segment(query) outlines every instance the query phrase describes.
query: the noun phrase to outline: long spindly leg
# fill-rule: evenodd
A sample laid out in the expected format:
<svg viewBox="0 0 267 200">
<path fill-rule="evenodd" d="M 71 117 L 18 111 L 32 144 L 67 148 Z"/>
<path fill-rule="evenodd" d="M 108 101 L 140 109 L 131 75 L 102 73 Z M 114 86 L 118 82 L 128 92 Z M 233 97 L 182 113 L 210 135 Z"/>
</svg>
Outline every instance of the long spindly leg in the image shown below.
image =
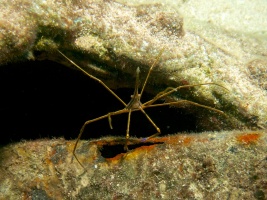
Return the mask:
<svg viewBox="0 0 267 200">
<path fill-rule="evenodd" d="M 164 50 L 165 49 L 161 49 L 161 50 L 156 59 L 153 63 L 149 69 L 149 70 L 143 85 L 142 88 L 140 95 L 139 93 L 140 97 L 140 99 L 143 93 L 149 77 L 150 77 L 151 72 L 153 69 L 155 65 L 156 65 L 160 58 Z"/>
<path fill-rule="evenodd" d="M 125 106 L 127 105 L 124 101 L 111 90 L 104 82 L 92 75 L 87 72 L 74 62 L 70 59 L 64 54 L 61 51 L 57 50 L 60 54 L 64 57 L 77 68 L 83 72 L 85 74 L 91 78 L 99 83 L 106 89 L 115 97 Z"/>
<path fill-rule="evenodd" d="M 124 147 L 124 150 L 128 151 L 128 140 L 130 136 L 129 137 L 130 124 L 131 114 L 132 110 L 131 109 L 127 110 L 129 111 L 128 116 L 127 126 L 126 133 L 126 139 Z"/>
<path fill-rule="evenodd" d="M 187 100 L 180 100 L 180 101 L 164 103 L 158 104 L 148 105 L 143 107 L 144 109 L 147 108 L 163 106 L 168 106 L 177 104 L 186 103 L 196 106 L 211 110 L 219 113 L 222 115 L 226 116 L 227 118 L 227 115 L 222 111 L 215 108 L 213 108 L 209 106 L 207 106 L 200 104 Z M 157 127 L 153 121 L 151 119 L 145 112 L 143 109 L 140 109 L 145 115 L 153 125 L 155 127 Z M 150 136 L 146 138 L 144 138 L 144 141 L 149 139 L 155 137 L 161 133 L 159 129 L 159 131 L 157 133 Z"/>
<path fill-rule="evenodd" d="M 229 91 L 228 89 L 223 86 L 219 84 L 214 83 L 210 82 L 212 83 L 205 83 L 199 84 L 187 85 L 179 86 L 175 88 L 172 88 L 170 87 L 159 93 L 151 100 L 148 101 L 143 104 L 144 108 L 145 107 L 152 104 L 156 101 L 175 92 L 178 90 L 182 89 L 183 88 L 189 88 L 197 86 L 208 85 L 215 85 L 221 87 L 226 90 Z"/>
<path fill-rule="evenodd" d="M 123 109 L 113 112 L 111 112 L 109 113 L 94 119 L 86 121 L 83 125 L 76 140 L 73 150 L 73 155 L 79 164 L 85 169 L 85 168 L 79 160 L 75 152 L 79 141 L 83 133 L 86 126 L 91 123 L 105 118 L 108 118 L 109 122 L 109 124 L 112 128 L 111 123 L 111 116 L 112 116 L 124 113 L 129 112 L 129 111 L 125 109 Z"/>
<path fill-rule="evenodd" d="M 221 114 L 222 115 L 226 116 L 227 118 L 227 115 L 222 111 L 215 108 L 209 107 L 211 106 L 206 106 L 198 103 L 187 100 L 180 100 L 178 101 L 173 102 L 169 102 L 158 104 L 148 105 L 143 108 L 147 108 L 155 107 L 164 106 L 168 106 L 172 105 L 185 103 L 200 107 L 210 110 L 214 111 Z"/>
<path fill-rule="evenodd" d="M 148 137 L 143 139 L 144 141 L 150 138 L 155 137 L 161 133 L 161 130 L 160 129 L 153 121 L 144 110 L 144 109 L 140 107 L 139 110 L 140 108 L 140 110 L 147 118 L 155 128 L 157 132 L 157 133 L 154 134 Z"/>
</svg>

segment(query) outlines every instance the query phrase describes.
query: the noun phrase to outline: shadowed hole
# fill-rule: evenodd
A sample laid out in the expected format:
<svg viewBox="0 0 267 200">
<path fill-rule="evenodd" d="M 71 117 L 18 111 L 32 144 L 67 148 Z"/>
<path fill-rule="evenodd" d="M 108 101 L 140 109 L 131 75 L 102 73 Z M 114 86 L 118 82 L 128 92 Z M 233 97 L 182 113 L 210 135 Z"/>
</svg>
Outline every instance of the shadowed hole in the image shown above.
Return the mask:
<svg viewBox="0 0 267 200">
<path fill-rule="evenodd" d="M 124 144 L 119 144 L 117 145 L 103 145 L 100 150 L 101 154 L 102 157 L 107 158 L 112 158 L 119 154 L 123 153 L 127 153 L 126 152 L 124 149 Z M 152 142 L 144 142 L 146 143 L 142 143 L 133 145 L 128 145 L 129 151 L 132 150 L 133 150 L 139 147 L 149 146 L 157 144 L 163 144 L 159 142 L 154 143 Z"/>
</svg>

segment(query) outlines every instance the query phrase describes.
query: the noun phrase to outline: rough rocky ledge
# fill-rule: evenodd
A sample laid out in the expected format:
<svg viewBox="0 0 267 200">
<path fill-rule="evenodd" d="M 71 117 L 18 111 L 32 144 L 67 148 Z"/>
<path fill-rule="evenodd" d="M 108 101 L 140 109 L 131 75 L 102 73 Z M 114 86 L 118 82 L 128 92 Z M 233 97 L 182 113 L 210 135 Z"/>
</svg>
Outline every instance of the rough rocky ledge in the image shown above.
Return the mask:
<svg viewBox="0 0 267 200">
<path fill-rule="evenodd" d="M 172 100 L 185 98 L 217 108 L 227 113 L 232 124 L 227 123 L 227 127 L 234 127 L 265 128 L 267 119 L 266 70 L 266 29 L 266 22 L 263 4 L 246 2 L 248 7 L 244 5 L 232 5 L 243 11 L 239 13 L 233 9 L 206 12 L 204 8 L 213 2 L 208 2 L 203 5 L 192 1 L 184 3 L 178 1 L 174 6 L 170 3 L 164 4 L 151 4 L 133 3 L 129 5 L 112 1 L 38 1 L 30 2 L 26 0 L 18 2 L 14 1 L 1 4 L 0 42 L 0 65 L 16 60 L 35 59 L 48 59 L 63 63 L 68 66 L 72 65 L 54 50 L 59 48 L 70 58 L 89 72 L 99 77 L 112 88 L 127 87 L 133 87 L 135 72 L 138 65 L 141 69 L 142 78 L 163 48 L 164 50 L 148 84 L 147 91 L 155 94 L 168 86 L 172 87 L 187 84 L 194 84 L 210 82 L 218 83 L 228 88 L 228 92 L 219 87 L 213 86 L 204 86 L 195 88 L 189 92 L 173 95 Z M 240 15 L 251 16 L 246 22 L 240 21 L 240 25 L 233 26 L 237 22 L 229 18 L 220 21 L 220 12 L 225 12 L 234 18 L 240 19 Z M 257 15 L 257 21 L 250 12 L 250 6 L 256 9 L 262 9 L 262 15 Z M 231 6 L 222 2 L 217 5 Z M 199 6 L 199 10 L 194 11 L 194 6 Z M 202 17 L 204 21 L 199 21 L 198 17 Z M 211 126 L 215 122 L 207 122 Z M 219 20 L 214 22 L 214 18 Z"/>
<path fill-rule="evenodd" d="M 0 199 L 266 199 L 267 193 L 267 141 L 266 132 L 262 131 L 234 131 L 216 133 L 210 132 L 190 135 L 180 134 L 172 136 L 152 139 L 147 143 L 142 143 L 137 139 L 131 138 L 130 143 L 137 146 L 127 153 L 120 153 L 114 157 L 107 156 L 114 147 L 123 149 L 124 138 L 109 137 L 91 141 L 81 141 L 78 146 L 77 155 L 80 162 L 84 165 L 85 169 L 74 159 L 72 163 L 72 153 L 74 142 L 61 139 L 32 141 L 13 144 L 0 149 L 0 186 Z"/>
<path fill-rule="evenodd" d="M 0 67 L 15 62 L 46 59 L 58 62 L 73 68 L 75 67 L 54 50 L 59 49 L 75 62 L 87 71 L 103 80 L 108 86 L 114 89 L 124 87 L 133 88 L 136 68 L 140 66 L 142 79 L 163 48 L 164 50 L 149 80 L 146 91 L 154 95 L 168 87 L 190 84 L 213 82 L 224 86 L 230 91 L 214 86 L 201 86 L 174 94 L 164 101 L 174 101 L 186 99 L 219 109 L 226 113 L 227 117 L 206 110 L 188 107 L 188 112 L 195 113 L 200 120 L 198 125 L 204 130 L 217 130 L 221 132 L 203 133 L 196 135 L 177 135 L 154 140 L 147 146 L 141 146 L 126 154 L 120 154 L 110 159 L 103 157 L 100 150 L 102 146 L 118 145 L 123 145 L 120 138 L 104 138 L 94 142 L 81 141 L 77 153 L 87 172 L 76 162 L 71 163 L 73 142 L 62 139 L 23 142 L 2 147 L 0 154 L 1 158 L 0 197 L 14 199 L 87 199 L 105 196 L 116 199 L 169 198 L 218 199 L 266 199 L 266 141 L 267 107 L 266 80 L 267 56 L 266 5 L 261 1 L 244 1 L 231 4 L 224 1 L 200 1 L 180 1 L 154 4 L 132 3 L 109 1 L 29 1 L 3 1 L 0 6 Z M 221 129 L 245 129 L 255 131 L 235 131 L 225 132 Z M 132 139 L 133 143 L 141 144 L 139 140 Z"/>
</svg>

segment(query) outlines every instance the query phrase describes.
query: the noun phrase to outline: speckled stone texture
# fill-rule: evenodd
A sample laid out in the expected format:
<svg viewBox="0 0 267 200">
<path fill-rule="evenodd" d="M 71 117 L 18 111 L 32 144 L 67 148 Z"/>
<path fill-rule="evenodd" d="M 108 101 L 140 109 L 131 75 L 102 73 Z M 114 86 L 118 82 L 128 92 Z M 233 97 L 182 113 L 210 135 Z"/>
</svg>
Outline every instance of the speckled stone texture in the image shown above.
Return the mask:
<svg viewBox="0 0 267 200">
<path fill-rule="evenodd" d="M 62 139 L 27 141 L 1 147 L 0 157 L 0 199 L 179 199 L 267 199 L 266 156 L 267 96 L 266 92 L 267 56 L 267 6 L 264 0 L 231 2 L 223 0 L 201 1 L 197 0 L 185 1 L 144 2 L 140 1 L 123 2 L 92 0 L 61 1 L 39 0 L 33 1 L 23 0 L 21 1 L 5 1 L 0 3 L 0 67 L 15 62 L 46 59 L 61 63 L 74 69 L 73 65 L 55 50 L 59 49 L 88 73 L 95 75 L 113 89 L 134 87 L 136 68 L 140 66 L 142 83 L 149 68 L 163 49 L 163 52 L 150 76 L 146 89 L 148 93 L 154 95 L 168 87 L 213 82 L 226 87 L 228 91 L 216 86 L 208 85 L 180 91 L 164 99 L 165 102 L 186 99 L 222 110 L 227 116 L 223 116 L 218 113 L 182 104 L 178 106 L 185 107 L 188 113 L 194 114 L 199 120 L 197 124 L 203 130 L 218 130 L 218 132 L 204 132 L 199 134 L 181 135 L 151 139 L 150 144 L 142 143 L 137 138 L 129 141 L 140 146 L 127 153 L 119 153 L 110 158 L 105 157 L 101 149 L 115 145 L 123 146 L 123 138 L 103 138 L 96 141 L 81 141 L 77 150 L 77 156 L 86 169 L 86 173 L 76 160 L 71 162 L 74 142 Z M 221 129 L 240 130 L 226 132 Z"/>
<path fill-rule="evenodd" d="M 229 93 L 216 86 L 197 87 L 193 91 L 176 94 L 171 97 L 171 101 L 185 98 L 217 108 L 227 113 L 232 125 L 228 123 L 227 127 L 265 128 L 267 119 L 267 97 L 265 88 L 266 60 L 267 41 L 266 37 L 266 5 L 260 1 L 254 2 L 245 1 L 241 4 L 236 3 L 230 4 L 219 0 L 217 10 L 211 10 L 212 1 L 183 1 L 160 3 L 144 3 L 137 1 L 130 4 L 111 1 L 59 1 L 31 1 L 23 0 L 18 3 L 14 1 L 5 2 L 0 5 L 0 36 L 1 40 L 0 47 L 0 65 L 16 60 L 35 59 L 45 59 L 54 60 L 73 67 L 68 61 L 53 50 L 59 49 L 87 71 L 99 77 L 112 88 L 133 87 L 135 73 L 137 66 L 141 67 L 141 72 L 146 73 L 162 48 L 164 52 L 151 77 L 147 90 L 154 95 L 168 86 L 214 82 L 229 88 Z M 250 7 L 254 7 L 256 19 Z M 237 19 L 247 19 L 244 21 L 233 21 Z M 207 122 L 211 127 L 213 122 Z"/>
<path fill-rule="evenodd" d="M 0 165 L 0 199 L 263 199 L 267 198 L 267 141 L 266 132 L 261 131 L 245 131 L 241 132 L 233 131 L 229 132 L 193 134 L 189 135 L 180 134 L 168 137 L 151 139 L 149 144 L 136 139 L 131 139 L 129 143 L 142 145 L 126 153 L 120 153 L 116 156 L 111 158 L 104 158 L 104 148 L 108 151 L 114 146 L 124 146 L 124 138 L 105 138 L 93 141 L 81 141 L 76 152 L 79 160 L 84 166 L 85 170 L 81 167 L 75 159 L 71 162 L 74 141 L 66 141 L 62 139 L 32 141 L 13 144 L 0 149 L 1 160 Z"/>
</svg>

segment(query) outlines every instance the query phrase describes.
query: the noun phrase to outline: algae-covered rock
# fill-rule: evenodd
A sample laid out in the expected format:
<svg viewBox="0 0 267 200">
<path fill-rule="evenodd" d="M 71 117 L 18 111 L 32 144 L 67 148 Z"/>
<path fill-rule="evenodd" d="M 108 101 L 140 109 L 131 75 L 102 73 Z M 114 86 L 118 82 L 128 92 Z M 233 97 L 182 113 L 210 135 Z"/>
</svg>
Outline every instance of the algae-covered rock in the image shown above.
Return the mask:
<svg viewBox="0 0 267 200">
<path fill-rule="evenodd" d="M 62 139 L 30 141 L 9 145 L 0 149 L 1 160 L 0 165 L 0 199 L 7 199 L 128 199 L 251 199 L 266 199 L 267 194 L 266 185 L 267 180 L 266 141 L 266 132 L 254 131 L 239 131 L 226 132 L 194 134 L 189 135 L 181 134 L 168 137 L 151 139 L 148 144 L 132 137 L 129 142 L 134 145 L 132 150 L 127 153 L 120 153 L 113 157 L 106 154 L 115 147 L 123 149 L 124 139 L 111 137 L 93 141 L 80 141 L 76 153 L 79 161 L 83 164 L 84 168 L 74 159 L 72 152 L 75 141 L 66 141 Z"/>
<path fill-rule="evenodd" d="M 154 95 L 168 86 L 177 86 L 187 84 L 195 84 L 213 82 L 228 88 L 228 92 L 217 86 L 202 86 L 181 94 L 174 94 L 170 100 L 178 100 L 184 98 L 217 108 L 228 114 L 229 120 L 233 123 L 227 123 L 228 128 L 239 127 L 262 128 L 266 126 L 266 92 L 264 88 L 264 75 L 256 75 L 260 73 L 266 74 L 266 45 L 264 13 L 257 13 L 259 21 L 252 15 L 251 6 L 263 10 L 264 5 L 248 2 L 226 11 L 231 18 L 227 16 L 225 21 L 218 20 L 225 8 L 217 7 L 220 11 L 209 10 L 209 6 L 213 1 L 198 3 L 194 1 L 162 4 L 160 2 L 156 4 L 137 2 L 127 3 L 111 1 L 39 1 L 29 2 L 25 0 L 18 3 L 14 1 L 1 4 L 1 51 L 0 64 L 27 59 L 50 59 L 74 67 L 73 65 L 55 51 L 55 49 L 60 49 L 71 59 L 87 71 L 101 78 L 106 84 L 114 89 L 124 87 L 133 87 L 136 68 L 140 66 L 142 80 L 162 49 L 164 51 L 151 75 L 147 90 Z M 241 19 L 248 13 L 250 17 L 246 26 L 233 26 L 237 23 L 234 17 L 238 15 Z M 255 34 L 252 34 L 252 26 L 255 30 Z"/>
<path fill-rule="evenodd" d="M 266 131 L 259 131 L 255 129 L 265 129 L 267 122 L 267 96 L 266 92 L 267 46 L 267 6 L 263 0 L 230 2 L 224 0 L 216 1 L 166 1 L 162 2 L 124 1 L 85 0 L 73 1 L 33 1 L 23 0 L 21 1 L 8 1 L 0 3 L 0 68 L 13 62 L 48 59 L 75 69 L 77 68 L 57 51 L 58 49 L 84 70 L 100 79 L 111 89 L 126 88 L 134 88 L 137 67 L 141 69 L 140 78 L 141 86 L 150 68 L 157 59 L 147 83 L 146 92 L 155 95 L 169 87 L 174 87 L 191 84 L 214 83 L 219 85 L 206 85 L 180 90 L 170 96 L 163 98 L 164 102 L 171 102 L 185 99 L 223 111 L 226 115 L 185 104 L 175 105 L 183 108 L 198 119 L 197 126 L 202 130 L 242 129 L 247 128 L 255 131 L 235 131 L 172 136 L 160 139 L 153 139 L 146 143 L 142 143 L 137 139 L 129 139 L 138 148 L 128 153 L 119 153 L 110 158 L 105 157 L 101 149 L 114 144 L 123 146 L 122 138 L 105 138 L 95 142 L 81 141 L 77 149 L 77 155 L 87 172 L 75 160 L 71 162 L 74 142 L 61 139 L 29 141 L 11 144 L 1 148 L 0 171 L 0 197 L 4 199 L 30 198 L 35 199 L 94 199 L 106 197 L 108 199 L 175 199 L 179 198 L 204 199 L 266 199 Z M 11 119 L 13 127 L 19 119 Z M 5 109 L 2 102 L 1 112 Z M 10 135 L 7 131 L 1 135 Z"/>
</svg>

